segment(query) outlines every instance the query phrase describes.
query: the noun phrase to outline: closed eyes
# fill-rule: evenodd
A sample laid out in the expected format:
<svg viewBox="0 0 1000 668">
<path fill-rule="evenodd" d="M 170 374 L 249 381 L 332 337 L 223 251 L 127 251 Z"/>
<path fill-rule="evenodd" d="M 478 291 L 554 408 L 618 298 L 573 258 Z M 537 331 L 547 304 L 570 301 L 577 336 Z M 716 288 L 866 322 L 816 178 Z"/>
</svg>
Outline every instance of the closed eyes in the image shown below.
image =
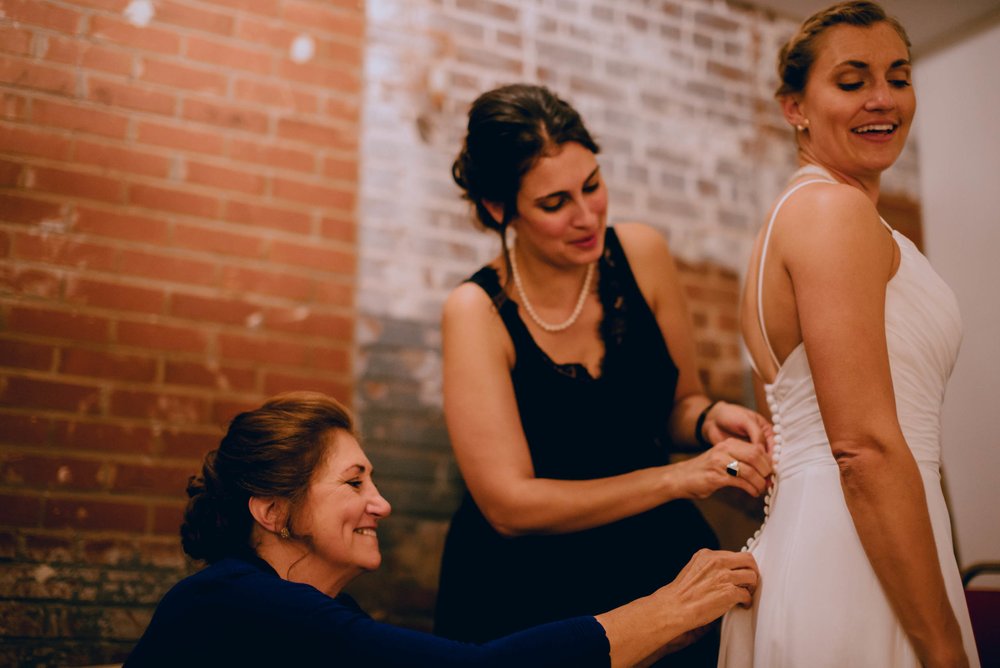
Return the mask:
<svg viewBox="0 0 1000 668">
<path fill-rule="evenodd" d="M 569 196 L 565 194 L 560 194 L 555 201 L 551 202 L 546 201 L 546 202 L 539 203 L 539 207 L 546 212 L 556 212 L 569 200 Z M 595 180 L 594 182 L 583 185 L 582 191 L 586 194 L 590 194 L 598 190 L 601 184 L 600 180 Z"/>
</svg>

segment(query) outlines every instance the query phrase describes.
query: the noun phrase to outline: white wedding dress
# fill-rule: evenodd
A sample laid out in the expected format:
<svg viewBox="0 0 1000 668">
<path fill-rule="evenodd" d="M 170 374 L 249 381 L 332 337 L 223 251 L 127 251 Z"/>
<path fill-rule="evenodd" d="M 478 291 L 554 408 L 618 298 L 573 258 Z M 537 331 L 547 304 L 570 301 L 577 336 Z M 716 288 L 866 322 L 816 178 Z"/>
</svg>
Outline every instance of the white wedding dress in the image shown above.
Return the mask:
<svg viewBox="0 0 1000 668">
<path fill-rule="evenodd" d="M 734 608 L 724 618 L 719 666 L 770 668 L 890 668 L 921 665 L 910 642 L 897 619 L 866 556 L 844 499 L 838 467 L 833 457 L 821 417 L 805 348 L 800 343 L 780 366 L 774 382 L 764 386 L 775 429 L 776 484 L 765 504 L 765 523 L 746 546 L 755 557 L 762 575 L 751 609 Z M 945 386 L 956 359 L 962 334 L 956 297 L 913 244 L 899 232 L 891 232 L 901 252 L 899 268 L 886 287 L 886 333 L 897 412 L 902 430 L 920 471 L 948 597 L 960 624 L 971 666 L 980 666 L 953 548 L 950 520 L 940 483 L 940 416 Z M 818 167 L 806 167 L 802 171 L 822 176 L 790 188 L 775 208 L 765 233 L 760 262 L 759 286 L 773 222 L 779 208 L 794 191 L 813 183 L 834 181 Z M 761 292 L 758 288 L 758 316 L 763 331 Z"/>
</svg>

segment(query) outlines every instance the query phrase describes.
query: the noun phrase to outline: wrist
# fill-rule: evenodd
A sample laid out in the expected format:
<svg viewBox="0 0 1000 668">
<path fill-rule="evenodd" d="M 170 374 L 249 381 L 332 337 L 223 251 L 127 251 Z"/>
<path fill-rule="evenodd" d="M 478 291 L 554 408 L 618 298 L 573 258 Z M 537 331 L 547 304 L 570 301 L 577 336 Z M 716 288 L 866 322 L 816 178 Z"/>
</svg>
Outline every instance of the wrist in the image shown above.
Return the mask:
<svg viewBox="0 0 1000 668">
<path fill-rule="evenodd" d="M 677 461 L 662 467 L 662 503 L 680 499 L 691 499 L 695 498 L 688 485 L 692 480 L 692 473 L 688 472 L 689 464 L 691 455 L 681 455 Z"/>
<path fill-rule="evenodd" d="M 696 421 L 694 433 L 696 443 L 706 449 L 710 449 L 713 445 L 704 433 L 705 423 L 711 411 L 720 401 L 714 400 L 709 403 L 700 413 Z"/>
</svg>

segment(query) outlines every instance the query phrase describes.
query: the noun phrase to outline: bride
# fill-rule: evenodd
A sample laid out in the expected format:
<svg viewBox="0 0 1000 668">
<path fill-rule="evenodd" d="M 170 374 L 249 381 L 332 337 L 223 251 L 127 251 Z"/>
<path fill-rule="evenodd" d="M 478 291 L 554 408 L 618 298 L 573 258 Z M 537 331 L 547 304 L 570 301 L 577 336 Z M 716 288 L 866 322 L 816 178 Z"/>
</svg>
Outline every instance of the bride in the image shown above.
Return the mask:
<svg viewBox="0 0 1000 668">
<path fill-rule="evenodd" d="M 743 334 L 765 393 L 775 430 L 775 485 L 767 502 L 765 526 L 747 544 L 760 565 L 761 579 L 752 609 L 731 612 L 724 618 L 720 666 L 804 667 L 831 666 L 958 666 L 979 665 L 952 544 L 949 518 L 940 482 L 940 412 L 944 389 L 960 347 L 961 323 L 954 295 L 912 243 L 881 220 L 876 210 L 881 173 L 893 164 L 903 148 L 915 110 L 908 39 L 901 25 L 872 2 L 843 2 L 809 17 L 779 54 L 780 89 L 776 93 L 786 120 L 795 128 L 800 164 L 755 243 L 742 305 Z"/>
</svg>

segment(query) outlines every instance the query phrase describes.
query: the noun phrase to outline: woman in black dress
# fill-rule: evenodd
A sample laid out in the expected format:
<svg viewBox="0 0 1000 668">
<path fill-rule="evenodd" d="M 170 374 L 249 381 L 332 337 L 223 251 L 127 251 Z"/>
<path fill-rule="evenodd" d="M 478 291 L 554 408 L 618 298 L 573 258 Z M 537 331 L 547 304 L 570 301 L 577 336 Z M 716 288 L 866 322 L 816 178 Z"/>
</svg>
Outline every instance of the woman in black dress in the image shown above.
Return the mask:
<svg viewBox="0 0 1000 668">
<path fill-rule="evenodd" d="M 501 234 L 503 252 L 451 293 L 443 311 L 444 411 L 454 452 L 468 490 L 448 532 L 442 568 L 434 631 L 457 640 L 484 641 L 542 622 L 602 610 L 643 595 L 670 581 L 698 549 L 718 547 L 712 530 L 689 499 L 703 498 L 728 485 L 759 496 L 772 470 L 766 444 L 771 430 L 762 416 L 738 405 L 709 401 L 695 369 L 693 336 L 674 265 L 664 238 L 652 228 L 632 223 L 606 227 L 607 193 L 596 158 L 598 148 L 574 109 L 543 87 L 517 84 L 486 92 L 471 106 L 466 142 L 452 170 L 456 181 L 476 208 L 480 224 Z M 713 632 L 669 659 L 672 665 L 715 665 L 717 634 Z M 668 464 L 669 453 L 703 446 L 707 451 L 682 463 Z"/>
</svg>

